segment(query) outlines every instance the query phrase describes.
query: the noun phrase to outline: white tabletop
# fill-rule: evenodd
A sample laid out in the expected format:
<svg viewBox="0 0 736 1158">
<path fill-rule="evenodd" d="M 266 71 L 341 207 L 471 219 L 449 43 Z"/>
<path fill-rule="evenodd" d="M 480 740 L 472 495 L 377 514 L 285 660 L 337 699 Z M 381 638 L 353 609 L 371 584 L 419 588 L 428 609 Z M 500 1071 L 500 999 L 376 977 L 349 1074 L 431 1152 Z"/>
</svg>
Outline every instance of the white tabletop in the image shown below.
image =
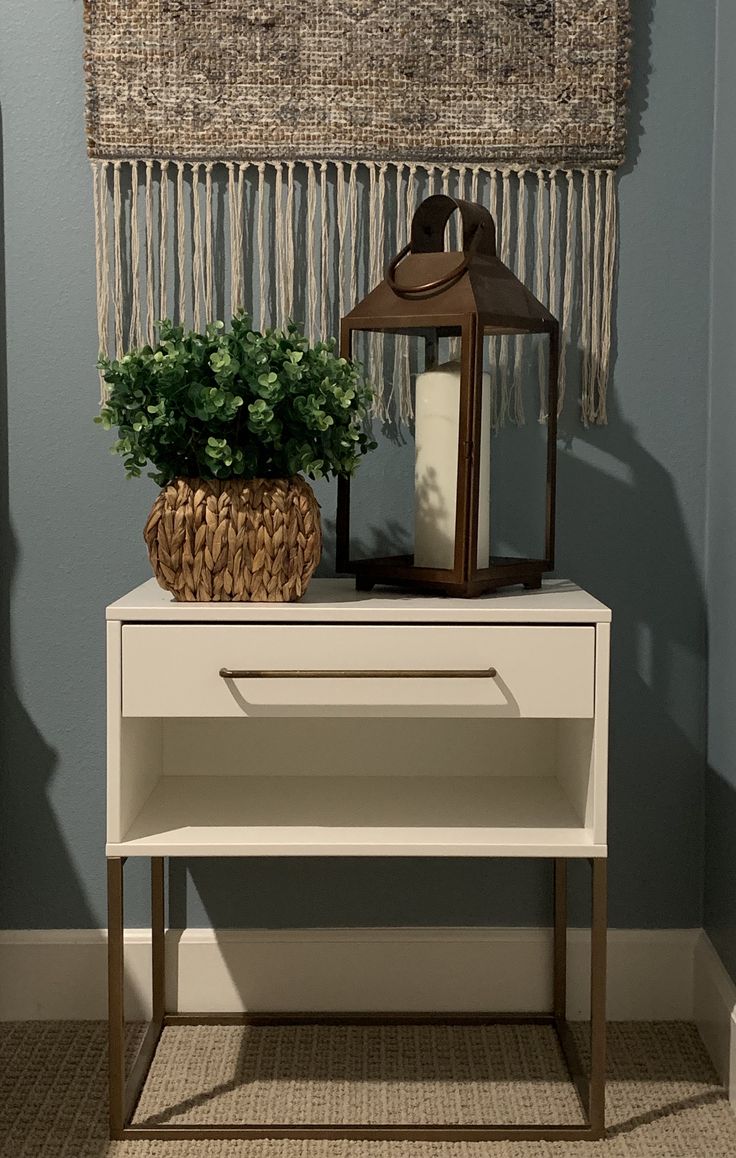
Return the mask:
<svg viewBox="0 0 736 1158">
<path fill-rule="evenodd" d="M 127 622 L 144 622 L 331 623 L 594 623 L 611 621 L 610 609 L 568 580 L 548 580 L 539 591 L 519 587 L 510 588 L 507 592 L 466 599 L 422 596 L 379 588 L 370 593 L 356 591 L 353 579 L 314 579 L 304 597 L 296 603 L 203 602 L 177 602 L 151 578 L 107 607 L 107 620 Z"/>
</svg>

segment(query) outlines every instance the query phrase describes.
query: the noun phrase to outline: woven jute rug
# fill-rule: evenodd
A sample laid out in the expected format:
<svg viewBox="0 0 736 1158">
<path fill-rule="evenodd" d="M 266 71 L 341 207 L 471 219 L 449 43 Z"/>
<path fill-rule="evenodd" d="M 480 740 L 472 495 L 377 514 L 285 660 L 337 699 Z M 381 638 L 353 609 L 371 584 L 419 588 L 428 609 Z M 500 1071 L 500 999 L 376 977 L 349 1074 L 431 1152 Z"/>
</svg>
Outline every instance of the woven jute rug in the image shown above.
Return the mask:
<svg viewBox="0 0 736 1158">
<path fill-rule="evenodd" d="M 130 345 L 155 341 L 155 321 L 165 316 L 195 327 L 244 307 L 263 326 L 299 321 L 312 338 L 335 335 L 339 318 L 382 279 L 387 260 L 405 244 L 412 211 L 421 199 L 437 191 L 488 205 L 498 223 L 500 256 L 562 322 L 561 396 L 569 373 L 575 376 L 583 421 L 606 421 L 606 390 L 610 369 L 616 235 L 615 171 L 625 157 L 630 19 L 628 0 L 468 0 L 453 6 L 442 0 L 288 0 L 247 4 L 239 0 L 84 0 L 87 134 L 95 181 L 99 339 L 102 352 L 121 356 Z M 380 337 L 365 356 L 380 418 L 412 420 L 412 364 L 400 339 L 383 355 Z M 508 338 L 491 342 L 495 423 L 523 420 L 516 349 Z"/>
<path fill-rule="evenodd" d="M 628 0 L 468 0 L 453 6 L 442 0 L 382 0 L 285 0 L 244 5 L 241 0 L 86 0 L 87 129 L 91 156 L 107 159 L 158 157 L 179 159 L 388 160 L 545 165 L 619 165 L 625 149 Z"/>
<path fill-rule="evenodd" d="M 502 1027 L 488 1029 L 311 1027 L 249 1030 L 218 1027 L 168 1029 L 137 1113 L 139 1122 L 213 1122 L 250 1115 L 253 1120 L 305 1121 L 319 1117 L 327 1121 L 375 1120 L 458 1121 L 491 1119 L 558 1121 L 576 1111 L 556 1047 L 544 1028 Z M 108 1143 L 106 1136 L 106 1026 L 92 1022 L 11 1023 L 0 1026 L 0 1157 L 7 1158 L 353 1158 L 357 1155 L 403 1158 L 556 1158 L 561 1155 L 600 1155 L 609 1158 L 732 1158 L 736 1151 L 736 1122 L 693 1025 L 678 1023 L 613 1023 L 610 1028 L 607 1104 L 608 1138 L 602 1143 L 466 1143 L 227 1141 Z"/>
</svg>

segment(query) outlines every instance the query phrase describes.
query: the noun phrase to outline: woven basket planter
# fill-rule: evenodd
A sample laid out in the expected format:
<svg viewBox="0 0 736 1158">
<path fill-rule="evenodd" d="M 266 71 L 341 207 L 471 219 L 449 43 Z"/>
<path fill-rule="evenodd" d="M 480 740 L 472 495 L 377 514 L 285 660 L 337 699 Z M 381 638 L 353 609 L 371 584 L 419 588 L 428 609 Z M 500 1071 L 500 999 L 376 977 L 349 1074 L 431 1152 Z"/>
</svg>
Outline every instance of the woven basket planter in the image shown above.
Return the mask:
<svg viewBox="0 0 736 1158">
<path fill-rule="evenodd" d="M 311 487 L 298 475 L 289 478 L 234 480 L 176 479 L 159 493 L 143 532 L 156 581 L 179 601 L 242 601 L 281 602 L 298 600 L 303 594 L 320 559 L 322 541 L 319 507 Z"/>
</svg>

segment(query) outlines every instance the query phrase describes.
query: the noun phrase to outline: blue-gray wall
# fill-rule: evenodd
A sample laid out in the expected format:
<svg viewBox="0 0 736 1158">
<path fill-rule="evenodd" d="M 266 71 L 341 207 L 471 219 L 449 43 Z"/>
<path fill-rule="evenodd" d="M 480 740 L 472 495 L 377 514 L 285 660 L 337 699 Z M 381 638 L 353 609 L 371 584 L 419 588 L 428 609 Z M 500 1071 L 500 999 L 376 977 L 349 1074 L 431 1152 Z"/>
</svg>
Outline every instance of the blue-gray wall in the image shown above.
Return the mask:
<svg viewBox="0 0 736 1158">
<path fill-rule="evenodd" d="M 736 272 L 736 74 L 732 65 L 736 46 L 736 8 L 726 0 L 719 0 L 718 21 L 715 126 L 714 140 L 712 314 L 711 345 L 711 394 L 708 513 L 708 572 L 707 589 L 709 650 L 708 713 L 708 763 L 706 785 L 706 854 L 705 921 L 709 935 L 736 981 L 736 471 Z"/>
<path fill-rule="evenodd" d="M 103 923 L 104 703 L 103 605 L 149 575 L 140 530 L 154 494 L 150 483 L 126 483 L 91 421 L 96 400 L 93 232 L 89 175 L 84 151 L 80 0 L 3 0 L 0 16 L 0 99 L 2 103 L 6 351 L 0 344 L 0 374 L 7 389 L 8 528 L 2 534 L 3 631 L 7 637 L 0 826 L 0 925 L 11 927 L 97 926 Z M 611 789 L 611 920 L 618 927 L 701 925 L 705 738 L 705 668 L 704 539 L 711 166 L 715 0 L 636 0 L 630 158 L 620 180 L 621 240 L 615 378 L 609 427 L 586 432 L 569 416 L 564 427 L 560 468 L 559 571 L 586 586 L 615 609 Z M 442 862 L 197 864 L 189 881 L 189 920 L 231 924 L 538 923 L 548 915 L 544 866 Z M 129 919 L 142 924 L 146 916 L 140 866 L 135 866 Z M 184 918 L 183 871 L 175 872 L 175 919 Z M 331 487 L 319 493 L 329 519 L 334 500 Z"/>
</svg>

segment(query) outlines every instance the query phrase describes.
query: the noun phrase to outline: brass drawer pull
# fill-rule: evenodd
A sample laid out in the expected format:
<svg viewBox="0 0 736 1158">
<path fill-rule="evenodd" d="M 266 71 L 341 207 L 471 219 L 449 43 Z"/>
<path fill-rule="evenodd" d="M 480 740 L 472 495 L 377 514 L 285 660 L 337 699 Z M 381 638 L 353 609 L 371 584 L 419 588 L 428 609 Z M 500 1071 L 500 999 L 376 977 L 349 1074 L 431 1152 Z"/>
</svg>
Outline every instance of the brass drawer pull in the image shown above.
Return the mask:
<svg viewBox="0 0 736 1158">
<path fill-rule="evenodd" d="M 460 670 L 415 670 L 409 669 L 387 670 L 276 670 L 241 670 L 222 667 L 218 674 L 224 679 L 279 679 L 302 678 L 314 679 L 329 678 L 380 678 L 384 679 L 399 678 L 495 678 L 496 668 Z"/>
</svg>

